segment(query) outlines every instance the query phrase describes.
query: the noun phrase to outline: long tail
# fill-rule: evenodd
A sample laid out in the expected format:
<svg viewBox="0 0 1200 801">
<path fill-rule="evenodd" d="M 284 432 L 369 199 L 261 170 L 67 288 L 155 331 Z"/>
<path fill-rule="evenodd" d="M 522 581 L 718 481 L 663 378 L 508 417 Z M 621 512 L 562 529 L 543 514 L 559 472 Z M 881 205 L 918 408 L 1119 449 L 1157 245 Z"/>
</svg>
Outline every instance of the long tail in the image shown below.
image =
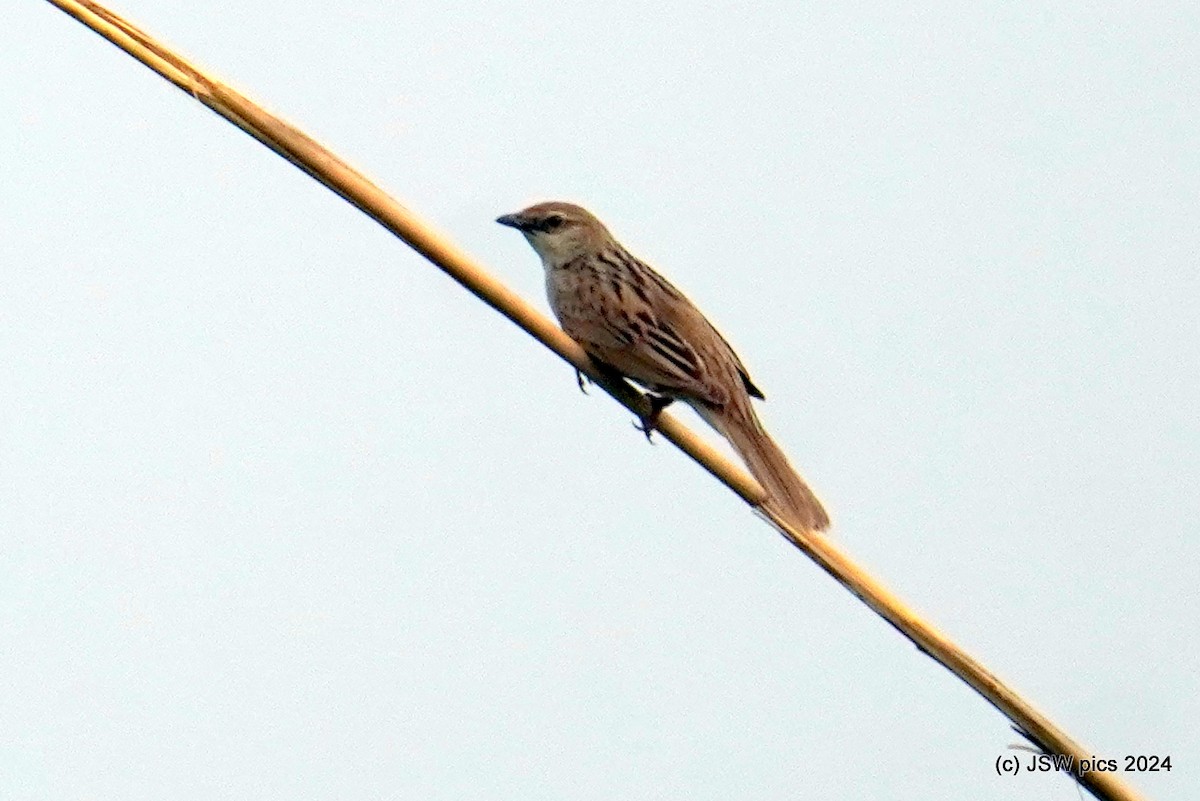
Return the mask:
<svg viewBox="0 0 1200 801">
<path fill-rule="evenodd" d="M 726 438 L 742 459 L 753 476 L 767 491 L 769 504 L 773 504 L 782 515 L 795 524 L 811 531 L 822 531 L 829 527 L 830 521 L 827 513 L 811 489 L 792 467 L 784 453 L 768 435 L 752 410 L 747 407 L 748 415 L 717 411 L 712 409 L 698 409 L 707 422 Z"/>
</svg>

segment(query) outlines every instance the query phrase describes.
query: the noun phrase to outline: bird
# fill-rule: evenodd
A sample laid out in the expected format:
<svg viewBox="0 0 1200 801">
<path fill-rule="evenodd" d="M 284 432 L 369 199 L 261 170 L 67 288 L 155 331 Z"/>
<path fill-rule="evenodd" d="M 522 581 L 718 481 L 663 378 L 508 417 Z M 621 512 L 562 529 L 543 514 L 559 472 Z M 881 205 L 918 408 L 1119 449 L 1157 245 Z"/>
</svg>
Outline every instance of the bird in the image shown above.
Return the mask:
<svg viewBox="0 0 1200 801">
<path fill-rule="evenodd" d="M 649 437 L 663 409 L 675 400 L 685 402 L 729 442 L 768 495 L 764 503 L 794 525 L 812 533 L 827 530 L 830 521 L 824 507 L 766 431 L 753 408 L 751 398 L 766 398 L 725 338 L 683 293 L 619 242 L 596 216 L 577 204 L 551 200 L 497 218 L 496 222 L 521 232 L 543 263 L 549 304 L 565 333 L 577 342 L 602 371 L 629 379 L 649 391 L 650 413 L 643 418 L 640 427 Z"/>
</svg>

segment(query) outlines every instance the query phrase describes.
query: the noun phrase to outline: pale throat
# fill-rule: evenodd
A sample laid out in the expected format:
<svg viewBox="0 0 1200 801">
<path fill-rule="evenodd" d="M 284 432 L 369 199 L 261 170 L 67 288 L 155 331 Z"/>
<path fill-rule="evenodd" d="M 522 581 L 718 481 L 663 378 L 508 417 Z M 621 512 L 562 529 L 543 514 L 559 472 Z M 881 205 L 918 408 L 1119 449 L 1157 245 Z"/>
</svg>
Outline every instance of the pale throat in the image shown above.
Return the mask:
<svg viewBox="0 0 1200 801">
<path fill-rule="evenodd" d="M 546 269 L 560 266 L 580 256 L 585 249 L 584 245 L 574 237 L 556 237 L 532 234 L 526 234 L 527 240 L 540 257 Z"/>
</svg>

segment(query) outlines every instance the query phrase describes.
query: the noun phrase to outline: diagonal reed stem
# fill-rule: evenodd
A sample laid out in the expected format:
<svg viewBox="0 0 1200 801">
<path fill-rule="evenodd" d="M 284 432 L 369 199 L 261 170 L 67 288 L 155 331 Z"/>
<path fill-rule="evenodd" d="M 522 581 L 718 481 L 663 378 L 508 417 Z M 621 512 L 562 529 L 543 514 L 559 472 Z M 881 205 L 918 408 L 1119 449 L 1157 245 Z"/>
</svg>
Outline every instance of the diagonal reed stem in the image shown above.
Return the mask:
<svg viewBox="0 0 1200 801">
<path fill-rule="evenodd" d="M 488 273 L 465 252 L 316 141 L 194 65 L 110 10 L 90 0 L 47 0 L 198 100 L 370 216 L 462 285 L 594 381 L 625 406 L 641 416 L 649 410 L 647 401 L 633 386 L 597 372 L 582 349 L 546 317 Z M 662 434 L 739 496 L 807 556 L 921 650 L 956 675 L 1013 722 L 1017 730 L 1044 752 L 1071 757 L 1076 765 L 1092 756 L 1033 706 L 925 620 L 824 537 L 800 530 L 760 507 L 765 493 L 748 475 L 671 416 L 664 414 L 658 427 Z M 1136 801 L 1142 797 L 1113 773 L 1088 771 L 1076 779 L 1098 799 Z"/>
</svg>

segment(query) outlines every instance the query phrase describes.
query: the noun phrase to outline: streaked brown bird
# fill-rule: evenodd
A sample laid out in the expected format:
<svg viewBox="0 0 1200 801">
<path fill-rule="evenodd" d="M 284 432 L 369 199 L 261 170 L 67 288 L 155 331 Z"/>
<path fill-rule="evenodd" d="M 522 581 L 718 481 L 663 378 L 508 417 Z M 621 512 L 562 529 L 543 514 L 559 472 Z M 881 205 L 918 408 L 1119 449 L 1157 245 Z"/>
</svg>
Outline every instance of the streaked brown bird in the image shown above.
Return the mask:
<svg viewBox="0 0 1200 801">
<path fill-rule="evenodd" d="M 594 215 L 575 204 L 548 201 L 496 219 L 498 223 L 520 230 L 544 264 L 549 302 L 562 327 L 604 369 L 615 371 L 650 390 L 652 413 L 641 424 L 648 437 L 662 409 L 675 399 L 686 402 L 729 441 L 767 493 L 767 503 L 794 524 L 814 532 L 826 529 L 830 520 L 818 499 L 765 431 L 752 406 L 751 397 L 764 398 L 733 349 L 701 312 L 673 285 L 623 247 Z"/>
</svg>

